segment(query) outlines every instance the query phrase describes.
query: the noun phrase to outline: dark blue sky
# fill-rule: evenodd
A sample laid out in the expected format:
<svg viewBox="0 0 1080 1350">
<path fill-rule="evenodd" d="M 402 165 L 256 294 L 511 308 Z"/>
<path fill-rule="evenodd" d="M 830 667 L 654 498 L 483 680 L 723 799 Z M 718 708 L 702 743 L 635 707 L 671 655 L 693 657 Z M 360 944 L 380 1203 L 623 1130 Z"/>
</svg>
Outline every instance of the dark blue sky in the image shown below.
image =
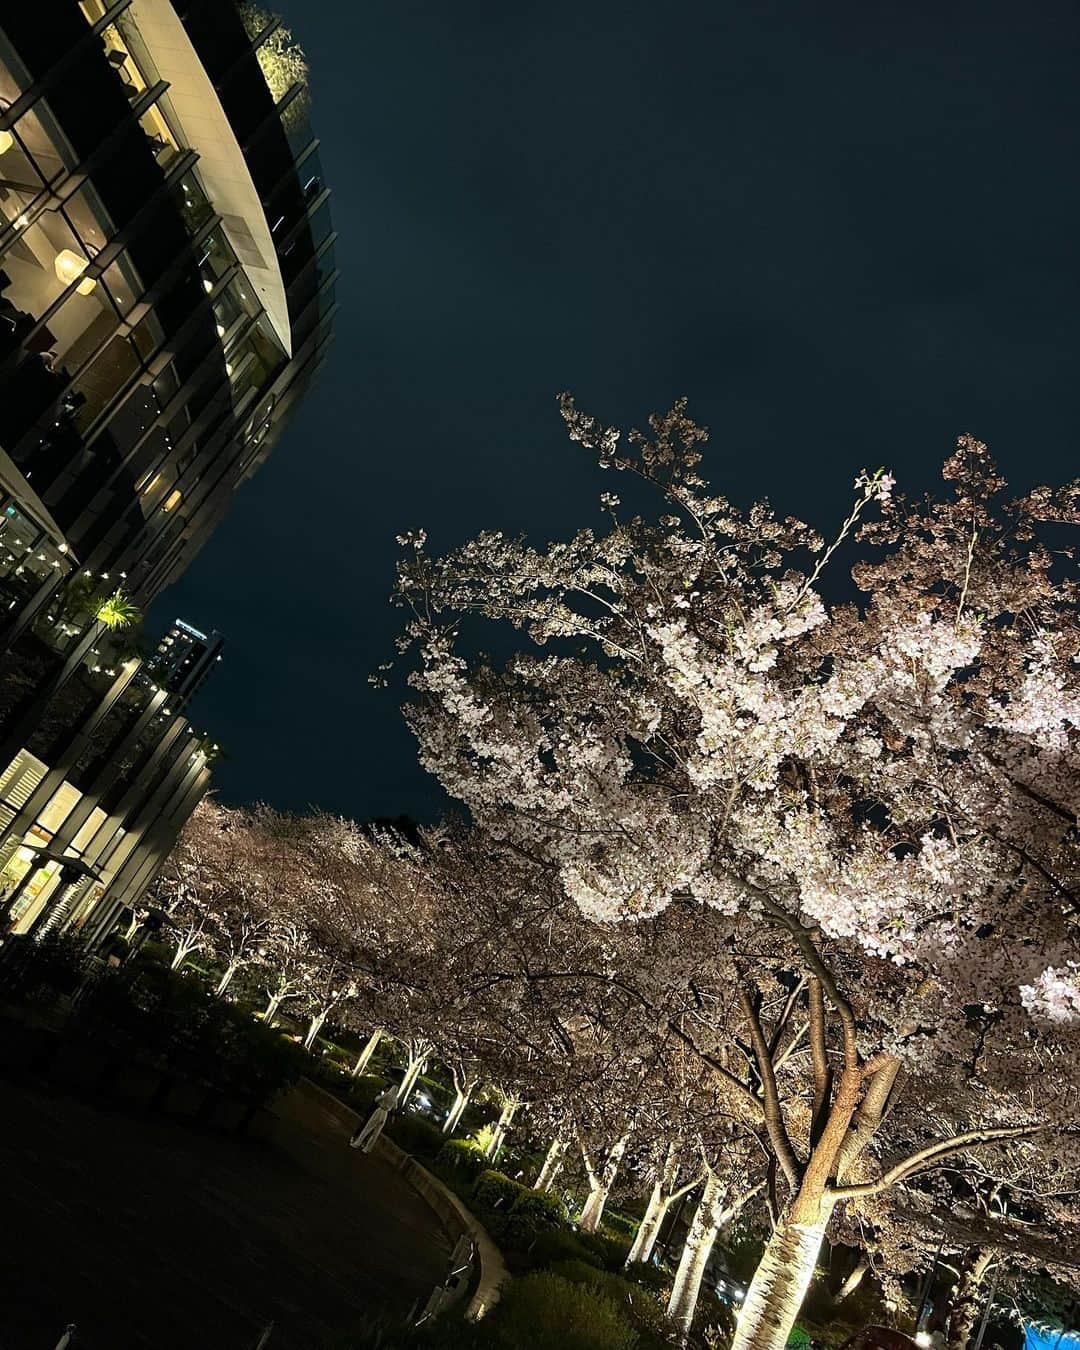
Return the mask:
<svg viewBox="0 0 1080 1350">
<path fill-rule="evenodd" d="M 228 656 L 193 712 L 231 752 L 217 779 L 223 796 L 300 807 L 313 802 L 360 817 L 433 814 L 439 793 L 420 771 L 392 694 L 371 690 L 365 677 L 390 654 L 398 616 L 387 604 L 399 531 L 424 524 L 438 549 L 489 526 L 556 538 L 595 516 L 600 477 L 565 440 L 553 395 L 568 387 L 584 407 L 625 426 L 687 393 L 693 413 L 714 430 L 706 467 L 719 488 L 741 502 L 762 495 L 826 528 L 841 515 L 856 470 L 887 463 L 907 491 L 928 486 L 958 432 L 985 438 L 1018 486 L 1074 476 L 1080 380 L 1080 10 L 1072 1 L 919 3 L 549 0 L 544 5 L 435 0 L 290 0 L 286 15 L 310 56 L 316 121 L 339 237 L 338 336 L 319 382 L 277 449 L 183 581 L 157 603 L 156 625 L 176 613 L 227 634 Z"/>
</svg>

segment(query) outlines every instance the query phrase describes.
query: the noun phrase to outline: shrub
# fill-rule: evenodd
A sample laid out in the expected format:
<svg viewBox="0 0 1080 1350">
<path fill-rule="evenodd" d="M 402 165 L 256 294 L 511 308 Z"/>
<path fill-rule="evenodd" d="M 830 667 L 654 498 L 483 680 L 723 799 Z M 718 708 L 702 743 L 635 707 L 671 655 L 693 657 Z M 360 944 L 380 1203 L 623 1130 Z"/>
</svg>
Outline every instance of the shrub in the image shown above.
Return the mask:
<svg viewBox="0 0 1080 1350">
<path fill-rule="evenodd" d="M 583 1261 L 569 1260 L 550 1266 L 550 1273 L 577 1285 L 583 1285 L 613 1302 L 626 1318 L 650 1339 L 663 1339 L 670 1331 L 664 1308 L 654 1294 L 632 1280 L 597 1268 Z"/>
<path fill-rule="evenodd" d="M 595 1264 L 611 1271 L 623 1270 L 632 1243 L 630 1238 L 606 1234 L 602 1232 L 594 1234 L 586 1234 L 578 1232 L 578 1237 Z"/>
<path fill-rule="evenodd" d="M 612 1210 L 605 1210 L 602 1222 L 602 1229 L 606 1230 L 616 1237 L 628 1237 L 632 1240 L 637 1230 L 639 1221 Z"/>
<path fill-rule="evenodd" d="M 570 1261 L 585 1262 L 595 1265 L 595 1255 L 589 1251 L 576 1233 L 565 1228 L 543 1230 L 532 1245 L 529 1253 L 533 1263 L 538 1267 L 547 1267 L 557 1262 Z"/>
<path fill-rule="evenodd" d="M 640 1343 L 638 1334 L 611 1300 L 583 1285 L 573 1283 L 547 1272 L 538 1272 L 514 1280 L 505 1291 L 500 1303 L 491 1315 L 492 1329 L 508 1347 L 537 1350 L 632 1350 Z"/>
<path fill-rule="evenodd" d="M 408 1153 L 427 1159 L 434 1158 L 443 1148 L 443 1136 L 440 1130 L 429 1122 L 418 1117 L 410 1115 L 399 1114 L 391 1117 L 387 1127 L 387 1132 L 393 1141 Z"/>
<path fill-rule="evenodd" d="M 515 1215 L 534 1220 L 537 1225 L 555 1227 L 565 1223 L 567 1216 L 566 1208 L 560 1196 L 551 1192 L 541 1192 L 531 1188 L 521 1187 L 513 1205 L 513 1211 Z"/>
<path fill-rule="evenodd" d="M 61 994 L 71 994 L 78 984 L 84 968 L 85 953 L 71 938 L 49 936 L 39 942 L 26 937 L 11 937 L 5 945 L 2 964 L 2 991 L 5 999 L 51 1003 Z"/>
<path fill-rule="evenodd" d="M 477 1208 L 484 1210 L 509 1212 L 517 1199 L 519 1193 L 523 1188 L 504 1174 L 494 1170 L 487 1170 L 480 1174 L 476 1182 L 473 1194 Z"/>
<path fill-rule="evenodd" d="M 488 1161 L 479 1146 L 469 1140 L 452 1140 L 445 1141 L 435 1160 L 437 1169 L 445 1176 L 471 1184 L 488 1168 Z"/>
<path fill-rule="evenodd" d="M 339 1083 L 337 1087 L 338 1093 L 351 1108 L 361 1114 L 366 1115 L 372 1108 L 375 1100 L 387 1085 L 387 1079 L 377 1075 L 360 1075 L 345 1089 Z"/>
<path fill-rule="evenodd" d="M 166 1064 L 179 1073 L 255 1100 L 264 1100 L 297 1079 L 307 1067 L 307 1054 L 271 1029 L 251 1019 L 227 1001 L 212 997 L 196 977 L 150 965 L 140 965 L 133 980 L 125 970 L 105 972 L 80 1005 L 75 1036 L 104 1037 L 131 1055 Z"/>
</svg>

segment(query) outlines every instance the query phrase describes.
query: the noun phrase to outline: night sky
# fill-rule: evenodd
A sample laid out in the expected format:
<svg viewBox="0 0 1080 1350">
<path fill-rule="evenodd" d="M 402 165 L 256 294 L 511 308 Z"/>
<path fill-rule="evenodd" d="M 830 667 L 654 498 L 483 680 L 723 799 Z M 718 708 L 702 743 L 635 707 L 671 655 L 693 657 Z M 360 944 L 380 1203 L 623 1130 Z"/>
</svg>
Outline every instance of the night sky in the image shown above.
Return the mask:
<svg viewBox="0 0 1080 1350">
<path fill-rule="evenodd" d="M 605 479 L 565 437 L 553 396 L 564 387 L 604 420 L 630 426 L 682 394 L 713 433 L 705 468 L 719 489 L 741 503 L 761 495 L 827 529 L 842 516 L 859 467 L 891 466 L 906 492 L 929 486 L 958 432 L 986 439 L 1018 488 L 1074 476 L 1080 377 L 1080 10 L 1074 1 L 919 3 L 550 0 L 545 5 L 435 0 L 291 0 L 282 7 L 311 59 L 315 122 L 334 199 L 340 306 L 330 361 L 278 448 L 183 580 L 156 603 L 152 628 L 177 614 L 227 635 L 227 657 L 192 711 L 231 755 L 216 776 L 222 797 L 300 808 L 313 803 L 360 818 L 435 814 L 440 792 L 419 769 L 393 693 L 370 689 L 366 676 L 390 654 L 399 616 L 388 604 L 398 532 L 423 525 L 440 551 L 486 526 L 552 539 L 599 518 L 596 499 Z"/>
</svg>

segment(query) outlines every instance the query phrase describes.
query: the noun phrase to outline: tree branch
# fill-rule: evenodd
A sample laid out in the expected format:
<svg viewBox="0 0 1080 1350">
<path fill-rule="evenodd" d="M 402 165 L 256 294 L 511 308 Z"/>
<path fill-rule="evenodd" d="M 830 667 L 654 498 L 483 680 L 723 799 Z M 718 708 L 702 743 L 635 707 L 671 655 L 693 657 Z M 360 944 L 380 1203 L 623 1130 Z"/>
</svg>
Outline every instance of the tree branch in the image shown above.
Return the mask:
<svg viewBox="0 0 1080 1350">
<path fill-rule="evenodd" d="M 1002 1140 L 1027 1137 L 1051 1128 L 1042 1124 L 1011 1127 L 997 1127 L 971 1131 L 926 1147 L 889 1169 L 877 1181 L 833 1188 L 829 1198 L 836 1202 L 876 1195 L 942 1159 L 969 1148 L 985 1146 Z"/>
<path fill-rule="evenodd" d="M 747 990 L 740 985 L 738 996 L 742 1008 L 748 1020 L 758 1073 L 761 1078 L 764 1099 L 762 1104 L 764 1120 L 774 1151 L 792 1189 L 797 1189 L 800 1182 L 802 1169 L 790 1140 L 784 1120 L 772 1060 L 757 1011 Z"/>
</svg>

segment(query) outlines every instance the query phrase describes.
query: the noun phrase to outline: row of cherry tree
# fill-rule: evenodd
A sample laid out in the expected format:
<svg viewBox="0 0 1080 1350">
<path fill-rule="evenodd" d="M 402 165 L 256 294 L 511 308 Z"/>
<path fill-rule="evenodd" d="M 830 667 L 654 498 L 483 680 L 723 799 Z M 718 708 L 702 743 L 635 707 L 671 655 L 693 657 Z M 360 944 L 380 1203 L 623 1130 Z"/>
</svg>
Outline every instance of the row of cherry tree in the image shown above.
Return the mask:
<svg viewBox="0 0 1080 1350">
<path fill-rule="evenodd" d="M 1009 500 L 983 446 L 964 439 L 946 466 L 942 500 L 901 501 L 888 474 L 860 475 L 853 506 L 833 543 L 759 505 L 743 515 L 699 477 L 701 432 L 679 408 L 623 442 L 563 401 L 571 437 L 665 500 L 655 525 L 605 495 L 606 525 L 544 550 L 488 533 L 442 560 L 429 557 L 422 534 L 408 536 L 396 594 L 409 613 L 401 644 L 416 695 L 407 711 L 425 763 L 471 818 L 408 843 L 331 818 L 202 809 L 167 872 L 182 952 L 212 941 L 227 984 L 245 961 L 267 972 L 268 1015 L 286 1001 L 307 1016 L 309 1041 L 327 1019 L 391 1033 L 409 1047 L 408 1081 L 436 1053 L 458 1086 L 453 1118 L 480 1080 L 504 1090 L 503 1132 L 520 1106 L 551 1144 L 537 1184 L 549 1186 L 567 1156 L 581 1157 L 588 1189 L 580 1223 L 594 1229 L 620 1176 L 648 1195 L 632 1257 L 646 1260 L 669 1206 L 690 1189 L 699 1195 L 668 1309 L 687 1328 L 714 1236 L 740 1212 L 759 1215 L 770 1236 L 740 1313 L 734 1350 L 782 1350 L 826 1239 L 859 1245 L 888 1292 L 943 1244 L 962 1258 L 951 1333 L 957 1350 L 972 1336 L 983 1282 L 995 1263 L 1059 1270 L 1080 1260 L 1070 1200 L 1080 1186 L 1077 941 L 1080 685 L 1077 588 L 1056 532 L 1079 519 L 1077 488 Z M 463 649 L 478 615 L 508 626 L 533 648 L 498 666 Z M 853 546 L 860 600 L 830 606 L 820 592 L 827 566 Z"/>
<path fill-rule="evenodd" d="M 1065 531 L 1080 523 L 1080 483 L 1012 498 L 983 444 L 964 436 L 945 465 L 940 497 L 905 501 L 886 472 L 859 473 L 853 504 L 832 542 L 761 503 L 745 513 L 711 490 L 700 470 L 706 434 L 679 405 L 626 439 L 561 398 L 569 437 L 629 484 L 640 515 L 603 493 L 604 524 L 542 549 L 489 531 L 441 559 L 429 555 L 423 532 L 403 537 L 396 598 L 408 616 L 400 642 L 416 697 L 407 711 L 426 767 L 498 843 L 548 869 L 585 916 L 637 933 L 643 948 L 627 992 L 700 1063 L 709 1065 L 720 1114 L 764 1155 L 773 1232 L 742 1309 L 733 1350 L 781 1350 L 806 1291 L 824 1236 L 860 1214 L 903 1214 L 903 1197 L 959 1170 L 992 1210 L 1026 1192 L 1031 1205 L 1062 1200 L 1078 1116 L 1075 1026 L 1080 1013 L 1080 945 L 1077 940 L 1080 785 L 1080 591 Z M 483 619 L 515 635 L 524 649 L 503 664 L 473 653 L 468 642 Z M 822 586 L 845 550 L 854 550 L 854 600 L 829 604 Z M 650 986 L 641 971 L 657 969 L 655 930 L 674 923 L 676 977 Z M 1011 1190 L 988 1158 L 1023 1159 Z"/>
</svg>

